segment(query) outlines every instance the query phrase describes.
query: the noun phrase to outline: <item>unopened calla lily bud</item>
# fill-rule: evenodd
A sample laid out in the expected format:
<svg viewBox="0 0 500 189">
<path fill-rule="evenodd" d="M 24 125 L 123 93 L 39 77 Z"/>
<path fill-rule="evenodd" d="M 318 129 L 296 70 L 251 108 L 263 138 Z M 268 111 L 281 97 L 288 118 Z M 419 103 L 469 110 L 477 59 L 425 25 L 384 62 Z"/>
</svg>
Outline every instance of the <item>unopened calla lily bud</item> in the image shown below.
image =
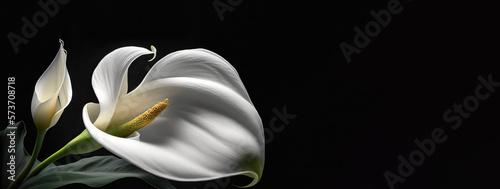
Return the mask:
<svg viewBox="0 0 500 189">
<path fill-rule="evenodd" d="M 66 59 L 67 53 L 63 46 L 64 45 L 62 40 L 60 40 L 60 47 L 54 59 L 50 65 L 45 71 L 36 83 L 31 106 L 31 111 L 34 122 L 38 130 L 46 131 L 57 123 L 61 115 L 70 102 L 72 97 L 72 90 L 71 83 L 68 71 L 66 67 Z"/>
</svg>

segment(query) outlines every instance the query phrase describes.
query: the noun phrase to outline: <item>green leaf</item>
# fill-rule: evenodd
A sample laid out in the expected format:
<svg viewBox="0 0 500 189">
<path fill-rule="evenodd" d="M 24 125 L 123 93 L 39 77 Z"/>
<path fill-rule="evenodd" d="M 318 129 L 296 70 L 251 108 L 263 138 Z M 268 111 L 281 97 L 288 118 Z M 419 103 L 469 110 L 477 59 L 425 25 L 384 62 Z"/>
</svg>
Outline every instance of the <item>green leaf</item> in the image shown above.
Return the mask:
<svg viewBox="0 0 500 189">
<path fill-rule="evenodd" d="M 81 183 L 93 187 L 100 187 L 119 179 L 129 177 L 134 177 L 139 178 L 154 186 L 163 189 L 170 189 L 175 188 L 167 180 L 148 173 L 124 160 L 111 156 L 92 156 L 94 157 L 85 158 L 73 163 L 57 166 L 49 166 L 38 175 L 26 181 L 20 188 L 40 189 L 53 188 L 76 183 Z"/>
<path fill-rule="evenodd" d="M 135 177 L 143 180 L 154 187 L 162 189 L 176 189 L 167 180 L 149 173 L 137 167 L 125 160 L 112 156 L 92 156 L 94 157 L 85 158 L 73 163 L 57 166 L 53 164 L 49 165 L 38 175 L 24 182 L 20 188 L 40 189 L 55 188 L 70 184 L 81 183 L 93 187 L 100 187 L 122 178 Z M 21 172 L 24 167 L 27 163 L 30 157 L 24 148 L 23 141 L 26 132 L 23 121 L 15 124 L 17 128 L 15 131 L 16 135 L 15 142 L 16 145 L 15 150 L 16 175 Z M 6 171 L 9 167 L 5 162 L 2 166 L 2 187 L 5 188 L 12 182 L 7 178 L 10 174 Z M 10 143 L 9 133 L 13 130 L 8 128 L 0 132 L 3 145 L 4 148 L 8 147 Z M 9 163 L 9 154 L 3 156 L 3 161 Z M 35 166 L 41 162 L 37 161 Z"/>
</svg>

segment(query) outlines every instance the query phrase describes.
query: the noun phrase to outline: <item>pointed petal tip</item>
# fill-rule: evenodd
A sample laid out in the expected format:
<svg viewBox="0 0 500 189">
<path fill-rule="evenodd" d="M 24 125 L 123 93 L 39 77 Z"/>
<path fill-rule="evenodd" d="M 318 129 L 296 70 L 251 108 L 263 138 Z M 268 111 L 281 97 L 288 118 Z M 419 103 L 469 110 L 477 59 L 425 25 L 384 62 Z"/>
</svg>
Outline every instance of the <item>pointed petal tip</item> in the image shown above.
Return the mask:
<svg viewBox="0 0 500 189">
<path fill-rule="evenodd" d="M 237 187 L 238 188 L 247 188 L 251 187 L 255 185 L 259 182 L 261 177 L 254 172 L 250 172 L 243 174 L 243 175 L 253 178 L 252 182 L 247 185 L 242 186 L 233 184 L 233 186 Z"/>
<path fill-rule="evenodd" d="M 149 62 L 153 61 L 155 58 L 157 53 L 157 49 L 152 45 L 151 46 L 151 50 L 153 53 L 153 57 L 149 60 L 147 61 Z"/>
</svg>

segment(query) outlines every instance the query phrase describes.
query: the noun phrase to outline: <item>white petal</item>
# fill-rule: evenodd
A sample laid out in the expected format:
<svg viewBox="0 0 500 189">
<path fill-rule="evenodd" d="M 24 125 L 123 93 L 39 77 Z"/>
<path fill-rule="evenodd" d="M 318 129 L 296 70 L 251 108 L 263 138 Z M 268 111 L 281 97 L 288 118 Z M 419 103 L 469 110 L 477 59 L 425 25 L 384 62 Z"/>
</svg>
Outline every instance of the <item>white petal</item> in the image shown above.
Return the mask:
<svg viewBox="0 0 500 189">
<path fill-rule="evenodd" d="M 55 109 L 56 111 L 53 118 L 52 118 L 50 127 L 54 126 L 57 122 L 62 114 L 64 110 L 69 104 L 72 98 L 72 87 L 68 71 L 66 68 L 65 73 L 65 78 L 59 92 L 58 99 L 56 102 L 56 107 Z"/>
<path fill-rule="evenodd" d="M 104 57 L 100 62 L 94 71 L 92 78 L 92 85 L 100 104 L 100 114 L 95 123 L 101 129 L 105 130 L 112 117 L 117 100 L 120 96 L 126 93 L 127 89 L 127 76 L 128 68 L 135 59 L 142 55 L 154 53 L 147 49 L 139 47 L 124 47 L 115 50 Z"/>
<path fill-rule="evenodd" d="M 189 77 L 213 81 L 230 88 L 251 103 L 249 96 L 235 68 L 227 61 L 224 58 L 213 52 L 205 49 L 191 49 L 189 50 L 182 50 L 171 53 L 161 59 L 151 68 L 149 73 L 146 76 L 142 83 L 146 83 L 158 79 L 173 77 Z"/>
<path fill-rule="evenodd" d="M 61 42 L 59 50 L 55 58 L 36 83 L 31 106 L 31 110 L 33 118 L 37 127 L 39 126 L 47 129 L 55 125 L 59 119 L 60 116 L 71 100 L 72 96 L 72 89 L 69 74 L 66 68 L 66 61 L 67 53 L 64 49 L 62 40 Z"/>
<path fill-rule="evenodd" d="M 159 117 L 149 125 L 139 130 L 140 136 L 139 141 L 116 137 L 107 134 L 96 128 L 87 114 L 87 106 L 83 111 L 83 117 L 86 128 L 95 140 L 108 150 L 147 171 L 158 176 L 179 181 L 195 181 L 208 180 L 235 175 L 246 175 L 255 179 L 250 186 L 258 182 L 261 176 L 264 164 L 264 134 L 261 120 L 254 106 L 238 93 L 230 88 L 213 81 L 182 77 L 175 77 L 155 80 L 141 85 L 141 87 L 128 94 L 123 96 L 117 106 L 123 113 L 134 114 L 138 115 L 160 101 L 169 98 L 169 105 Z"/>
</svg>

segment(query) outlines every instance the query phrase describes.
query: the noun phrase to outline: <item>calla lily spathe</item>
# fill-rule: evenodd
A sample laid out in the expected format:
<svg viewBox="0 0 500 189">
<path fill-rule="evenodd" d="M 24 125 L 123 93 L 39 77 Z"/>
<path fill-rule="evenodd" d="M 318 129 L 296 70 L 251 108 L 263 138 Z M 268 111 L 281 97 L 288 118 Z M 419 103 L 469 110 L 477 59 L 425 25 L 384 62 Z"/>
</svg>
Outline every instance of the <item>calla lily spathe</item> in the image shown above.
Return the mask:
<svg viewBox="0 0 500 189">
<path fill-rule="evenodd" d="M 148 49 L 137 47 L 124 47 L 115 50 L 104 57 L 94 71 L 91 84 L 100 103 L 89 103 L 83 107 L 83 118 L 85 126 L 92 137 L 106 149 L 146 171 L 164 178 L 181 181 L 201 181 L 236 175 L 244 175 L 254 178 L 253 182 L 246 186 L 252 186 L 260 180 L 264 164 L 264 136 L 262 122 L 237 72 L 225 59 L 213 52 L 203 49 L 182 50 L 170 54 L 161 59 L 152 67 L 139 86 L 128 93 L 127 78 L 128 67 L 140 55 L 156 54 Z M 105 132 L 136 118 L 166 98 L 169 106 L 151 123 L 126 138 L 113 136 Z"/>
<path fill-rule="evenodd" d="M 31 105 L 31 111 L 33 119 L 37 129 L 45 131 L 57 123 L 64 110 L 68 105 L 72 98 L 72 90 L 71 83 L 68 71 L 66 67 L 66 59 L 67 53 L 63 46 L 63 41 L 60 39 L 60 47 L 57 54 L 52 62 L 36 83 Z"/>
</svg>

